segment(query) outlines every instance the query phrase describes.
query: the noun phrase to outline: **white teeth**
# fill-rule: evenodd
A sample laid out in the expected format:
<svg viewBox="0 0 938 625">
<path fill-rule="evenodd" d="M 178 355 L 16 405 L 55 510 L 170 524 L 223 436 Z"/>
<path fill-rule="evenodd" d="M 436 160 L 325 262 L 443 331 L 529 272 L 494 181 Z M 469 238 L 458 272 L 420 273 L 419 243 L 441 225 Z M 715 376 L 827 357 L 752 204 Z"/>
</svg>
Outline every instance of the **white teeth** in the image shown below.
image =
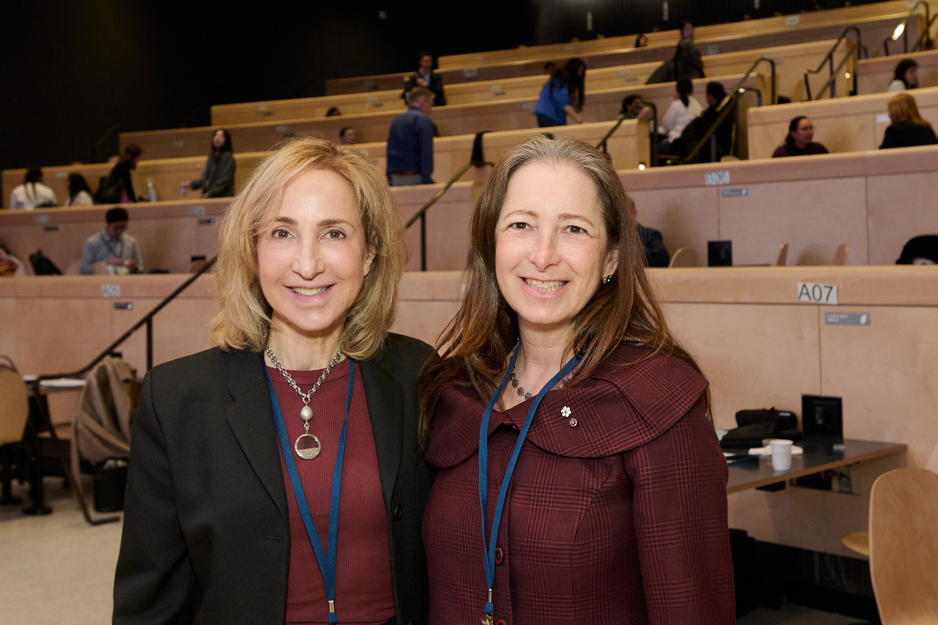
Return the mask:
<svg viewBox="0 0 938 625">
<path fill-rule="evenodd" d="M 560 288 L 567 283 L 564 281 L 542 281 L 531 279 L 525 279 L 525 281 L 528 285 L 537 290 L 543 292 L 551 292 Z"/>
<path fill-rule="evenodd" d="M 326 291 L 328 287 L 324 287 L 315 289 L 308 289 L 293 287 L 292 290 L 296 293 L 305 296 L 312 296 L 320 294 Z"/>
</svg>

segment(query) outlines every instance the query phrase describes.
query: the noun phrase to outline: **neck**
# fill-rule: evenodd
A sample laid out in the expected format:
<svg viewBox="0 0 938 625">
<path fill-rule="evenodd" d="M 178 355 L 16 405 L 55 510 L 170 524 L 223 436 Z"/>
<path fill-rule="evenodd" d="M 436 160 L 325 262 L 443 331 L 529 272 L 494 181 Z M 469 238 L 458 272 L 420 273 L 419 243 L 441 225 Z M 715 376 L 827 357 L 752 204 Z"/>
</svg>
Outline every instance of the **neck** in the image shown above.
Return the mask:
<svg viewBox="0 0 938 625">
<path fill-rule="evenodd" d="M 268 345 L 282 366 L 288 370 L 316 370 L 326 368 L 335 356 L 340 347 L 341 325 L 338 331 L 316 336 L 308 336 L 297 333 L 292 328 L 287 328 L 275 318 L 271 326 L 268 341 Z M 268 364 L 273 365 L 267 357 Z"/>
<path fill-rule="evenodd" d="M 521 328 L 521 346 L 515 368 L 516 375 L 528 391 L 535 394 L 559 372 L 570 357 L 571 334 L 569 325 L 561 328 L 550 330 L 533 330 Z"/>
</svg>

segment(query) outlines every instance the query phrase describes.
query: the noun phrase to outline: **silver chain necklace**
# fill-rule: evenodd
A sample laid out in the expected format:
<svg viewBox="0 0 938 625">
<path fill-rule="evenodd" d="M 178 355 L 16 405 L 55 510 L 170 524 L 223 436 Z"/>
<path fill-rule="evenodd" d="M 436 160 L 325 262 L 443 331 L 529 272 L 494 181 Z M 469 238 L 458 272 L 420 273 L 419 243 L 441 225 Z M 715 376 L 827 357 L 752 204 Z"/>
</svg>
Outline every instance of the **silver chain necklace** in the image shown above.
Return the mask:
<svg viewBox="0 0 938 625">
<path fill-rule="evenodd" d="M 315 394 L 330 372 L 342 356 L 341 348 L 323 372 L 309 392 L 304 394 L 293 379 L 281 364 L 268 345 L 265 351 L 267 356 L 302 399 L 304 405 L 300 412 L 300 416 L 304 422 L 304 433 L 297 438 L 294 445 L 294 450 L 299 457 L 306 460 L 315 459 L 320 453 L 322 448 L 319 438 L 309 432 L 309 422 L 314 415 L 309 405 L 311 398 Z M 305 438 L 312 439 L 307 441 L 302 440 Z M 307 446 L 300 447 L 301 443 Z"/>
</svg>

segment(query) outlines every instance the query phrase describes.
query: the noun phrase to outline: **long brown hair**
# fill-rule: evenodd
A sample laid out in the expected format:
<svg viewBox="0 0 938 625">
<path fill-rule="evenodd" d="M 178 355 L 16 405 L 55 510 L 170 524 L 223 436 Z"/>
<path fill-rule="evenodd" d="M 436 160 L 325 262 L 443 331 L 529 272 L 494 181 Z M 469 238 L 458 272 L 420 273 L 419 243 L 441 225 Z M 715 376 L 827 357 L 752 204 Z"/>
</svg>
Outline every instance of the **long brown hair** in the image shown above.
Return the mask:
<svg viewBox="0 0 938 625">
<path fill-rule="evenodd" d="M 570 165 L 588 176 L 596 186 L 610 254 L 618 253 L 618 265 L 611 282 L 598 287 L 594 295 L 574 319 L 573 345 L 567 346 L 568 353 L 576 353 L 582 361 L 569 385 L 574 385 L 586 378 L 600 362 L 623 341 L 649 349 L 647 358 L 660 351 L 679 356 L 700 371 L 691 356 L 677 344 L 670 332 L 645 271 L 646 261 L 635 220 L 628 209 L 628 199 L 617 175 L 603 154 L 585 143 L 566 137 L 552 140 L 538 134 L 517 146 L 495 167 L 484 189 L 471 220 L 471 238 L 463 301 L 459 310 L 438 341 L 437 348 L 443 357 L 426 365 L 421 382 L 420 435 L 426 441 L 433 406 L 444 386 L 451 384 L 474 388 L 480 397 L 491 397 L 519 335 L 517 318 L 500 292 L 495 275 L 495 230 L 512 175 L 525 165 L 536 162 Z"/>
<path fill-rule="evenodd" d="M 914 97 L 906 93 L 898 93 L 889 100 L 887 104 L 887 109 L 890 116 L 894 123 L 909 121 L 918 126 L 932 128 L 931 124 L 922 118 L 915 101 Z"/>
</svg>

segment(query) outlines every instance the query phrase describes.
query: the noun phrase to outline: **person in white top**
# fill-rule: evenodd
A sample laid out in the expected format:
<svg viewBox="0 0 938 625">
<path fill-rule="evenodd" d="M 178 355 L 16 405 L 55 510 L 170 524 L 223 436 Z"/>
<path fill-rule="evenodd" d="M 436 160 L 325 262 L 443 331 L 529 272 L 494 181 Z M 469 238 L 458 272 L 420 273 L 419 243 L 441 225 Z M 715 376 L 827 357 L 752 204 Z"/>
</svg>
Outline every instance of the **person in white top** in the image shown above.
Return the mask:
<svg viewBox="0 0 938 625">
<path fill-rule="evenodd" d="M 662 119 L 661 125 L 664 132 L 668 132 L 668 138 L 659 143 L 658 154 L 677 154 L 677 148 L 673 145 L 680 137 L 687 125 L 702 114 L 703 109 L 700 103 L 690 95 L 693 91 L 693 82 L 687 78 L 677 80 L 675 98 Z"/>
<path fill-rule="evenodd" d="M 888 87 L 887 92 L 900 92 L 909 89 L 917 88 L 919 86 L 918 81 L 918 63 L 913 59 L 903 59 L 897 65 L 894 72 L 894 79 Z"/>
<path fill-rule="evenodd" d="M 84 177 L 78 173 L 73 173 L 69 175 L 67 182 L 68 196 L 64 206 L 90 206 L 94 204 L 90 189 Z"/>
<path fill-rule="evenodd" d="M 15 187 L 11 195 L 9 210 L 31 210 L 37 207 L 52 206 L 59 205 L 54 190 L 42 183 L 43 176 L 41 169 L 36 167 L 27 169 L 24 184 Z"/>
</svg>

